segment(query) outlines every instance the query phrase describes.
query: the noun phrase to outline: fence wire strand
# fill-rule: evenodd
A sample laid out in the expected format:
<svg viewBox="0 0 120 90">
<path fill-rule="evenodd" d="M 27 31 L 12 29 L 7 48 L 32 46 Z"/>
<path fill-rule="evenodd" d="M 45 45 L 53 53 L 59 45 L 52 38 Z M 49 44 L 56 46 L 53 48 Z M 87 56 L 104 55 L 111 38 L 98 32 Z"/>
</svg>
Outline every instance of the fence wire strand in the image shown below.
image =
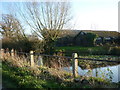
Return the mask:
<svg viewBox="0 0 120 90">
<path fill-rule="evenodd" d="M 79 58 L 75 58 L 73 59 L 83 60 L 87 60 L 96 61 L 109 62 L 120 63 L 120 61 L 117 61 L 113 60 L 115 61 L 111 60 L 100 59 L 94 58 L 95 59 L 91 58 L 81 58 L 77 57 Z M 35 53 L 32 55 L 37 55 L 49 57 L 53 57 L 56 58 L 54 57 L 61 58 L 72 59 L 72 57 L 64 56 L 52 55 L 43 54 L 39 53 Z M 30 53 L 20 52 L 16 52 L 19 54 L 30 55 Z"/>
</svg>

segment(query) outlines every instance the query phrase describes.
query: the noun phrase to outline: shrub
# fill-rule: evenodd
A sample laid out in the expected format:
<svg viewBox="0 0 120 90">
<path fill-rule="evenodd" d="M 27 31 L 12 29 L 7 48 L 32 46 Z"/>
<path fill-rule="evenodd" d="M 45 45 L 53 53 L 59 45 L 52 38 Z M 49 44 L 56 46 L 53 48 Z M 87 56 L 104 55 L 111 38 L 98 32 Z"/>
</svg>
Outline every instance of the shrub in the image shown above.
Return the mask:
<svg viewBox="0 0 120 90">
<path fill-rule="evenodd" d="M 114 47 L 110 47 L 109 52 L 109 54 L 114 55 L 120 55 L 120 47 L 116 47 L 118 46 Z"/>
<path fill-rule="evenodd" d="M 29 52 L 31 50 L 35 50 L 37 48 L 36 45 L 37 43 L 38 45 L 39 40 L 35 39 L 29 39 L 29 37 L 25 38 L 22 38 L 18 40 L 17 40 L 13 38 L 14 39 L 10 38 L 3 38 L 2 41 L 2 48 L 6 49 L 7 48 L 12 49 L 12 48 L 18 51 L 22 51 L 21 50 L 24 52 Z"/>
<path fill-rule="evenodd" d="M 87 43 L 85 44 L 88 44 L 84 46 L 94 46 L 96 38 L 97 38 L 97 35 L 92 33 L 87 33 L 86 37 Z"/>
</svg>

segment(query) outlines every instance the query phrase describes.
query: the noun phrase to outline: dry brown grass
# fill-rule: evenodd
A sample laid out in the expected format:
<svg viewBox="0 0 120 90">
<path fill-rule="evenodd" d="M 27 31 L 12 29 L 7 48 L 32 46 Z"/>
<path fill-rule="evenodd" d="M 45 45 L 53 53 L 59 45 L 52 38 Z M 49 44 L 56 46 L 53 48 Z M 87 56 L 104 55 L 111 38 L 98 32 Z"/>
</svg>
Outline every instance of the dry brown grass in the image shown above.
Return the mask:
<svg viewBox="0 0 120 90">
<path fill-rule="evenodd" d="M 8 53 L 4 53 L 4 55 L 1 59 L 0 57 L 0 60 L 5 61 L 12 64 L 9 65 L 16 67 L 24 67 L 22 68 L 27 67 L 32 73 L 33 71 L 34 75 L 39 75 L 41 71 L 38 69 L 38 65 L 35 64 L 34 67 L 31 67 L 30 64 L 30 60 L 29 60 L 24 56 L 20 56 L 16 55 L 13 57 L 9 54 Z"/>
<path fill-rule="evenodd" d="M 17 67 L 21 67 L 30 66 L 29 63 L 29 61 L 28 63 L 24 56 L 20 57 L 16 55 L 17 56 L 12 57 L 10 54 L 6 53 L 4 53 L 4 56 L 0 59 L 3 61 L 11 62 L 12 65 Z"/>
<path fill-rule="evenodd" d="M 52 62 L 53 65 L 54 63 L 54 68 L 50 68 L 42 66 L 38 66 L 35 62 L 34 67 L 31 67 L 30 64 L 30 60 L 28 60 L 29 58 L 24 57 L 26 56 L 20 56 L 16 55 L 13 57 L 9 54 L 8 53 L 4 53 L 4 56 L 1 58 L 0 59 L 3 61 L 10 62 L 12 66 L 19 67 L 27 67 L 35 76 L 39 76 L 41 72 L 40 68 L 41 69 L 43 69 L 47 71 L 48 73 L 49 71 L 49 75 L 50 74 L 61 79 L 64 79 L 66 75 L 67 76 L 73 77 L 72 76 L 72 74 L 62 70 L 61 68 L 57 68 L 59 67 L 55 64 L 57 63 Z"/>
</svg>

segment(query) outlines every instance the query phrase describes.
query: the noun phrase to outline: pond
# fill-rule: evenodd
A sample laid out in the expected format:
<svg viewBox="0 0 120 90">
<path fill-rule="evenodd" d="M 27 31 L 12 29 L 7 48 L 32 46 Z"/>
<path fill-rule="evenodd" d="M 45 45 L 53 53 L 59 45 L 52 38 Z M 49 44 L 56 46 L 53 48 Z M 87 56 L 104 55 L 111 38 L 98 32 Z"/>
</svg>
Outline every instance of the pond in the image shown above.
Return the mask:
<svg viewBox="0 0 120 90">
<path fill-rule="evenodd" d="M 119 82 L 120 80 L 120 64 L 117 65 L 104 67 L 96 68 L 95 68 L 90 71 L 91 70 L 86 69 L 82 70 L 84 69 L 81 69 L 81 67 L 78 67 L 78 74 L 84 76 L 82 75 L 88 76 L 99 77 L 103 77 L 109 79 L 111 79 L 113 83 L 114 82 Z M 72 67 L 64 67 L 63 69 L 66 71 L 71 72 L 72 72 Z"/>
</svg>

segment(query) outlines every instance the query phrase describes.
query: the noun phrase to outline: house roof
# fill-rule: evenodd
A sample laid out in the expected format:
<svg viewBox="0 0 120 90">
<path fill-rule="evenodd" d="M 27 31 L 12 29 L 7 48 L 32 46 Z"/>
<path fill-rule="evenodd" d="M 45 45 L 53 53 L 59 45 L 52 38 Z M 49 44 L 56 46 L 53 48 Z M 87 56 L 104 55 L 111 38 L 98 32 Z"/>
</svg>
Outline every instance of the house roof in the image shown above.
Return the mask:
<svg viewBox="0 0 120 90">
<path fill-rule="evenodd" d="M 64 37 L 67 36 L 74 37 L 81 32 L 79 31 L 81 30 L 60 30 L 60 36 Z"/>
<path fill-rule="evenodd" d="M 116 31 L 100 31 L 88 30 L 81 30 L 84 32 L 89 33 L 93 33 L 99 35 L 97 36 L 106 37 L 116 37 L 120 36 L 120 33 Z"/>
<path fill-rule="evenodd" d="M 63 30 L 59 31 L 61 32 L 60 36 L 65 37 L 65 36 L 69 36 L 73 37 L 79 34 L 81 31 L 87 33 L 93 33 L 99 35 L 97 36 L 106 37 L 116 37 L 120 36 L 120 33 L 116 31 L 102 31 L 88 30 Z"/>
</svg>

